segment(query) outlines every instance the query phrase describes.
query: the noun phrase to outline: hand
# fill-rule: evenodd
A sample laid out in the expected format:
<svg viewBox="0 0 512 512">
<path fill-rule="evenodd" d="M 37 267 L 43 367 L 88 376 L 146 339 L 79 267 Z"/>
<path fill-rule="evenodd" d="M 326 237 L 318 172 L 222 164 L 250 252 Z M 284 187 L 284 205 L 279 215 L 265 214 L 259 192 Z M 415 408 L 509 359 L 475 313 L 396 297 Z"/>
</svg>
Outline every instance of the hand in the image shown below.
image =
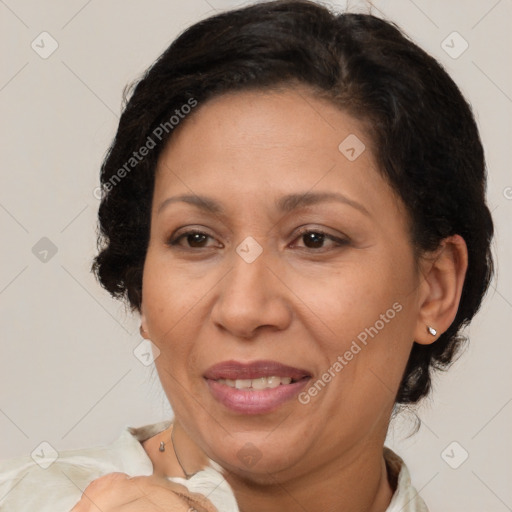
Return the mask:
<svg viewBox="0 0 512 512">
<path fill-rule="evenodd" d="M 216 510 L 212 505 L 201 496 L 191 493 L 183 486 L 160 477 L 152 476 L 144 476 L 130 477 L 124 473 L 110 473 L 92 481 L 84 491 L 81 499 L 70 512 L 200 512 L 212 512 Z"/>
</svg>

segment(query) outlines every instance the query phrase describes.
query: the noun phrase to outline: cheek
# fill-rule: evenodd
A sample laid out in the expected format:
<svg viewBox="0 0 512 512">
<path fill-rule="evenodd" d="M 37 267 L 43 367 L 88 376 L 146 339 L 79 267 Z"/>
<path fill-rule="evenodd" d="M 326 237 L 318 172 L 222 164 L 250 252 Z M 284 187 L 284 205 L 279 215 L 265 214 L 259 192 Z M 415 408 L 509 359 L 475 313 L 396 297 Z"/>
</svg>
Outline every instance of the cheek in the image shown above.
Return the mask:
<svg viewBox="0 0 512 512">
<path fill-rule="evenodd" d="M 338 335 L 342 339 L 352 338 L 377 323 L 380 328 L 383 321 L 392 320 L 396 324 L 395 317 L 399 306 L 392 307 L 397 302 L 404 308 L 404 300 L 409 300 L 410 292 L 413 287 L 412 272 L 408 262 L 395 263 L 391 256 L 386 259 L 381 253 L 378 259 L 366 258 L 352 261 L 336 271 L 320 272 L 315 275 L 296 275 L 294 279 L 294 291 L 308 307 L 313 314 L 323 321 L 331 335 Z M 384 314 L 384 320 L 379 317 Z"/>
<path fill-rule="evenodd" d="M 155 359 L 155 365 L 161 381 L 172 407 L 174 397 L 179 397 L 181 389 L 189 371 L 196 367 L 196 356 L 194 352 L 194 344 L 190 341 L 197 338 L 198 322 L 192 321 L 200 298 L 199 291 L 194 294 L 193 283 L 185 283 L 177 272 L 166 268 L 165 263 L 159 262 L 149 252 L 144 270 L 143 289 L 143 306 L 146 323 L 146 329 L 152 342 L 157 346 L 161 355 Z"/>
<path fill-rule="evenodd" d="M 337 366 L 340 378 L 336 379 L 338 391 L 350 402 L 359 402 L 364 396 L 370 402 L 388 401 L 393 399 L 407 361 L 412 343 L 412 333 L 414 329 L 414 271 L 412 260 L 392 258 L 386 258 L 380 252 L 380 258 L 371 263 L 362 261 L 333 274 L 322 286 L 310 287 L 307 295 L 311 308 L 328 328 L 324 337 L 316 337 L 316 342 L 323 345 L 322 350 L 328 354 L 329 368 L 342 357 L 341 365 Z M 309 280 L 303 280 L 303 294 L 306 290 Z"/>
<path fill-rule="evenodd" d="M 143 305 L 148 331 L 155 340 L 162 342 L 168 338 L 172 339 L 183 323 L 189 323 L 189 317 L 194 314 L 194 310 L 200 303 L 209 287 L 206 284 L 204 280 L 191 278 L 174 265 L 170 266 L 168 262 L 148 251 L 144 268 L 143 287 Z"/>
</svg>

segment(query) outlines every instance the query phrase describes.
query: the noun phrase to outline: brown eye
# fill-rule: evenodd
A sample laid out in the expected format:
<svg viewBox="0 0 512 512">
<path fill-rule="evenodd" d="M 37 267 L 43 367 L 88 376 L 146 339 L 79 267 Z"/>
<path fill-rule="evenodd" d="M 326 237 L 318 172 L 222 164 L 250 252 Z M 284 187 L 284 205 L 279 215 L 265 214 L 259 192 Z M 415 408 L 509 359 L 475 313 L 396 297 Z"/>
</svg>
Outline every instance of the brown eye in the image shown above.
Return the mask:
<svg viewBox="0 0 512 512">
<path fill-rule="evenodd" d="M 188 231 L 168 241 L 169 245 L 176 246 L 181 246 L 187 248 L 202 248 L 206 247 L 207 240 L 211 238 L 208 234 L 198 231 Z M 185 240 L 187 244 L 180 243 Z"/>
<path fill-rule="evenodd" d="M 339 238 L 317 229 L 307 229 L 300 232 L 297 239 L 302 239 L 305 248 L 310 249 L 314 251 L 320 249 L 328 250 L 330 248 L 334 249 L 341 246 L 346 245 L 350 242 L 346 239 Z M 330 247 L 323 245 L 328 241 L 332 242 Z"/>
<path fill-rule="evenodd" d="M 315 232 L 309 232 L 302 235 L 302 238 L 306 247 L 311 248 L 321 248 L 325 240 L 325 236 L 323 233 Z"/>
<path fill-rule="evenodd" d="M 207 235 L 199 233 L 192 233 L 194 234 L 189 234 L 185 237 L 187 241 L 191 247 L 202 247 L 203 245 L 209 237 Z"/>
</svg>

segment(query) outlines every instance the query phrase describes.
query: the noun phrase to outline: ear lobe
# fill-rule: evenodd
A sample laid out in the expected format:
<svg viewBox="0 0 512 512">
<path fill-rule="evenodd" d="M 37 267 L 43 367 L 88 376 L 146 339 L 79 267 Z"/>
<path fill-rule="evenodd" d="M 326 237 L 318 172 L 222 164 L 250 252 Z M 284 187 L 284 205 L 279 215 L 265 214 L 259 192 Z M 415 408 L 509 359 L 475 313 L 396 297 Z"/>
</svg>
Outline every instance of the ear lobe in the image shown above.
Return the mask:
<svg viewBox="0 0 512 512">
<path fill-rule="evenodd" d="M 431 256 L 426 257 L 422 263 L 423 285 L 425 292 L 420 299 L 418 320 L 415 332 L 415 342 L 421 344 L 429 344 L 435 342 L 443 332 L 447 330 L 454 320 L 458 310 L 468 263 L 468 256 L 466 243 L 460 235 L 454 235 L 443 239 L 440 248 L 433 252 Z M 436 331 L 435 336 L 428 326 Z"/>
<path fill-rule="evenodd" d="M 147 324 L 146 317 L 144 311 L 143 305 L 141 305 L 140 315 L 141 319 L 141 323 L 140 328 L 139 330 L 142 337 L 146 339 L 150 339 L 147 328 Z"/>
</svg>

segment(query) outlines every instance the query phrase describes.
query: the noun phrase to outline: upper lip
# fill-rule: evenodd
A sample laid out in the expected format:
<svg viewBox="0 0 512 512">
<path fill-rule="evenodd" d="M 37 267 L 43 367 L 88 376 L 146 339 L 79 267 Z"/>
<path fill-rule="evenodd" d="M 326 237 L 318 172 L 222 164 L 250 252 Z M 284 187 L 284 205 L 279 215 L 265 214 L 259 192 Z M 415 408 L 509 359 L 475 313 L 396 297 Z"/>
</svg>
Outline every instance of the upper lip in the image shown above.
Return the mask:
<svg viewBox="0 0 512 512">
<path fill-rule="evenodd" d="M 254 379 L 273 376 L 284 377 L 289 377 L 295 380 L 299 380 L 305 377 L 311 377 L 311 374 L 306 370 L 285 365 L 275 361 L 267 360 L 262 360 L 246 363 L 231 360 L 219 363 L 212 366 L 205 372 L 204 377 L 211 380 L 226 379 L 234 380 L 241 379 Z"/>
</svg>

